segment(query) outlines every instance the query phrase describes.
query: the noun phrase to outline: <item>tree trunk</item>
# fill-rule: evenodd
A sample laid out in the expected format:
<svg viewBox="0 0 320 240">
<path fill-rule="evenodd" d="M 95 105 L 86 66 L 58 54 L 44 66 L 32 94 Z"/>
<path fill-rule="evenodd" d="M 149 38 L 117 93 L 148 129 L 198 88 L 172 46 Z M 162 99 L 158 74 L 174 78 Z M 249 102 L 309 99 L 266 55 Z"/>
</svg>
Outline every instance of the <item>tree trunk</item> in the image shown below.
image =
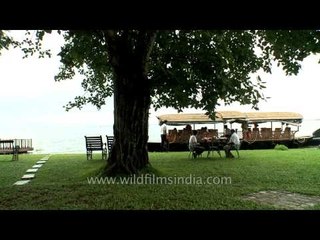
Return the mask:
<svg viewBox="0 0 320 240">
<path fill-rule="evenodd" d="M 106 38 L 109 61 L 113 68 L 114 86 L 114 135 L 115 139 L 104 174 L 111 175 L 122 173 L 129 174 L 134 174 L 138 172 L 149 164 L 147 145 L 148 139 L 148 128 L 149 112 L 151 101 L 151 88 L 147 73 L 149 59 L 155 39 L 157 31 L 146 31 L 124 30 L 119 32 L 112 30 L 106 30 L 104 33 Z"/>
<path fill-rule="evenodd" d="M 148 126 L 150 102 L 150 89 L 148 80 L 144 70 L 136 59 L 130 60 L 130 56 L 125 56 L 125 61 L 120 62 L 120 68 L 115 70 L 114 101 L 114 133 L 115 141 L 110 155 L 108 161 L 106 172 L 108 175 L 112 175 L 120 173 L 130 174 L 134 174 L 148 165 L 149 161 L 147 148 L 148 136 Z"/>
</svg>

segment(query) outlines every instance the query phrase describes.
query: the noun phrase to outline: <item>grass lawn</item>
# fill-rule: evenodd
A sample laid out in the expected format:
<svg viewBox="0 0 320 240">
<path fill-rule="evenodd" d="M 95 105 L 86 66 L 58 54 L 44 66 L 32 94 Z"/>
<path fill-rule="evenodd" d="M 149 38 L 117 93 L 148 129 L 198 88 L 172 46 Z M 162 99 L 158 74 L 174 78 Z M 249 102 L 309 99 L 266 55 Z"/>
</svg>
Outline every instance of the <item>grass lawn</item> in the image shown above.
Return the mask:
<svg viewBox="0 0 320 240">
<path fill-rule="evenodd" d="M 105 161 L 99 160 L 102 154 L 95 154 L 93 160 L 87 161 L 85 154 L 54 154 L 38 171 L 35 178 L 28 184 L 21 186 L 14 186 L 13 183 L 20 179 L 27 169 L 31 167 L 45 155 L 30 154 L 20 155 L 18 161 L 11 161 L 11 155 L 0 155 L 0 169 L 1 173 L 0 188 L 0 209 L 74 209 L 78 210 L 87 209 L 197 209 L 276 209 L 272 206 L 259 204 L 241 199 L 243 195 L 263 190 L 272 190 L 287 191 L 320 196 L 320 150 L 315 148 L 307 148 L 305 149 L 290 149 L 286 151 L 274 150 L 240 150 L 240 159 L 231 159 L 219 158 L 215 152 L 214 157 L 193 159 L 188 159 L 188 152 L 153 153 L 149 154 L 152 167 L 156 169 L 158 178 L 163 183 L 152 184 L 156 176 L 150 175 L 145 180 L 148 184 L 120 184 L 119 178 L 117 184 L 88 184 L 88 178 L 95 177 L 100 168 L 104 166 Z M 320 209 L 319 204 L 309 209 Z M 180 184 L 174 184 L 176 180 Z"/>
</svg>

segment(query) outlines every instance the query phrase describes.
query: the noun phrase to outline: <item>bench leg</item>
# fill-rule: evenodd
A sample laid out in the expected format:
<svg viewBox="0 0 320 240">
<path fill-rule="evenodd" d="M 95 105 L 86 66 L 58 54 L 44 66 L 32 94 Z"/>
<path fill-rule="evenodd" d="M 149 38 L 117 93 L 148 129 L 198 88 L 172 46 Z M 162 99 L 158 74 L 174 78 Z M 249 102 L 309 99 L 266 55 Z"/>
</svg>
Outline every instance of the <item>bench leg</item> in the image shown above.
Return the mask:
<svg viewBox="0 0 320 240">
<path fill-rule="evenodd" d="M 90 159 L 92 160 L 92 151 L 88 150 L 87 151 L 87 160 L 91 160 Z"/>
<path fill-rule="evenodd" d="M 219 148 L 217 151 L 217 152 L 219 155 L 221 159 L 221 154 Z"/>
<path fill-rule="evenodd" d="M 12 161 L 19 160 L 19 149 L 20 147 L 19 146 L 15 146 L 13 150 L 13 152 Z"/>
<path fill-rule="evenodd" d="M 102 153 L 102 158 L 103 160 L 107 160 L 107 156 L 108 156 L 107 150 L 103 150 Z"/>
<path fill-rule="evenodd" d="M 14 152 L 12 157 L 12 161 L 19 160 L 19 157 L 18 153 Z"/>
<path fill-rule="evenodd" d="M 210 153 L 212 153 L 212 157 L 215 150 L 221 158 L 221 154 L 219 148 L 213 147 L 215 148 L 210 148 L 208 151 L 207 155 L 207 159 L 209 157 Z"/>
<path fill-rule="evenodd" d="M 238 149 L 236 149 L 237 154 L 238 158 L 240 157 Z"/>
</svg>

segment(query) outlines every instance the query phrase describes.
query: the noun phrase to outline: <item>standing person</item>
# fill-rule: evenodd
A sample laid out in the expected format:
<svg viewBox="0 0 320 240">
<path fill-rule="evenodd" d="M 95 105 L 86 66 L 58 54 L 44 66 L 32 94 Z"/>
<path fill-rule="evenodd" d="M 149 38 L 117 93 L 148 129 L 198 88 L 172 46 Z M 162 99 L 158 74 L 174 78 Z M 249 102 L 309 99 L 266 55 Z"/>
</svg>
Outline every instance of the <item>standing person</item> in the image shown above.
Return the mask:
<svg viewBox="0 0 320 240">
<path fill-rule="evenodd" d="M 161 130 L 161 150 L 164 151 L 168 151 L 169 145 L 169 143 L 167 137 L 167 124 L 166 126 L 167 121 L 165 120 L 160 122 Z"/>
<path fill-rule="evenodd" d="M 192 133 L 192 128 L 190 124 L 187 124 L 185 128 L 186 131 Z"/>
<path fill-rule="evenodd" d="M 231 153 L 231 149 L 234 148 L 238 150 L 240 147 L 240 141 L 239 137 L 233 128 L 232 130 L 231 128 L 231 134 L 230 138 L 228 142 L 224 147 L 226 158 L 234 158 L 233 154 Z"/>
</svg>

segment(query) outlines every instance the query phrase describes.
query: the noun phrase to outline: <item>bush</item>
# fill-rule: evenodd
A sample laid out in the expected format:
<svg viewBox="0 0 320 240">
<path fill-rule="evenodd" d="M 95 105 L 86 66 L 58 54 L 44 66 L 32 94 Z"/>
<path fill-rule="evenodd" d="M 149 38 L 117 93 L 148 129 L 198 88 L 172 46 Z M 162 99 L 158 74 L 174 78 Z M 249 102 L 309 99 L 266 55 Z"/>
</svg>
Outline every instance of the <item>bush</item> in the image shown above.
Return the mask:
<svg viewBox="0 0 320 240">
<path fill-rule="evenodd" d="M 313 137 L 320 137 L 320 129 L 317 129 L 317 130 L 313 132 Z"/>
<path fill-rule="evenodd" d="M 276 150 L 288 150 L 288 147 L 282 144 L 278 144 L 273 148 Z"/>
</svg>

